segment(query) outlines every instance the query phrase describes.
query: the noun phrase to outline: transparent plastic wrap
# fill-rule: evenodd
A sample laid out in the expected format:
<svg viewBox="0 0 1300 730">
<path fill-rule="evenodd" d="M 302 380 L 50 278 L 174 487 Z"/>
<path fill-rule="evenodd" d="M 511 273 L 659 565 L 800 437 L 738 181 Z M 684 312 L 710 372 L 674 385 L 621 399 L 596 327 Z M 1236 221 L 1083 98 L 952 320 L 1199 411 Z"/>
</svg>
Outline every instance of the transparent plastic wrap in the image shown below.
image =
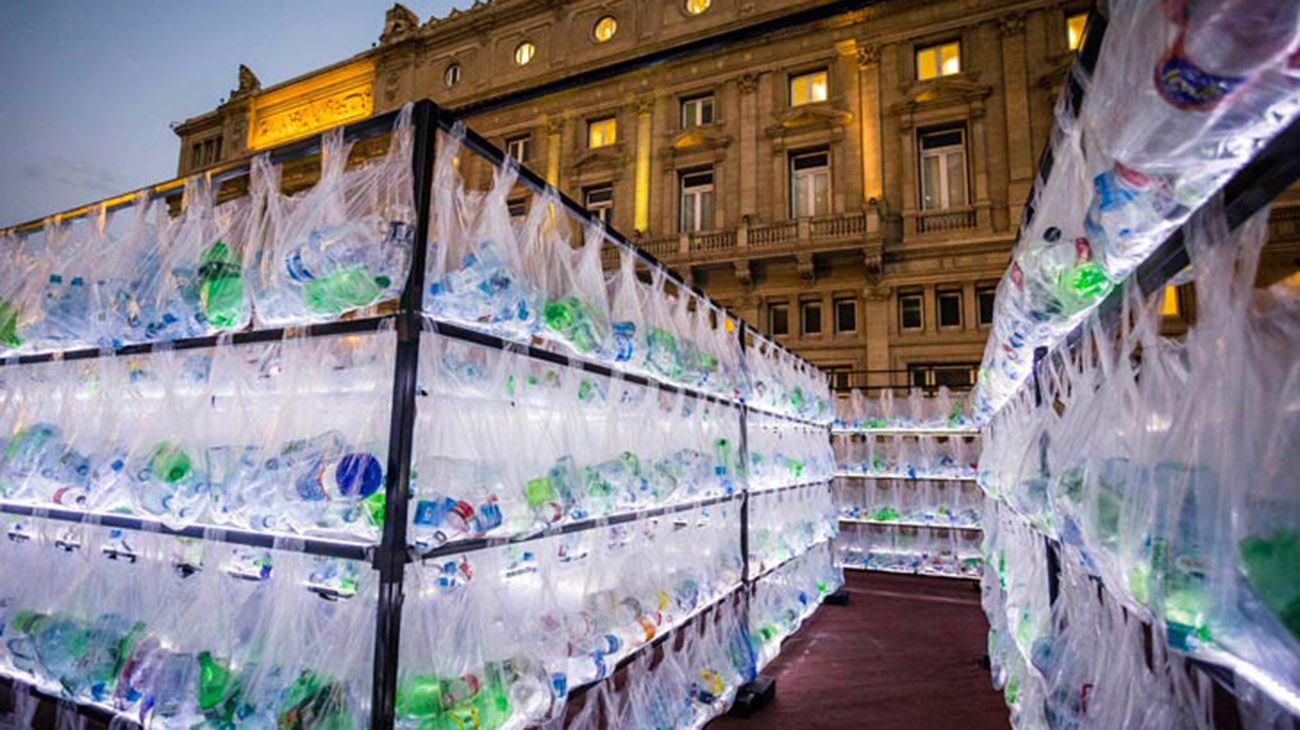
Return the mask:
<svg viewBox="0 0 1300 730">
<path fill-rule="evenodd" d="M 251 203 L 263 209 L 254 229 L 261 244 L 249 266 L 257 322 L 264 327 L 325 321 L 398 297 L 405 285 L 414 243 L 411 104 L 398 113 L 386 155 L 347 170 L 352 143 L 345 141 L 340 127 L 322 135 L 320 178 L 311 189 L 290 197 L 281 193 L 281 170 L 265 154 L 253 159 L 250 187 Z"/>
<path fill-rule="evenodd" d="M 244 195 L 219 205 L 216 201 L 219 184 L 204 175 L 185 180 L 180 214 L 161 227 L 154 260 L 149 262 L 156 267 L 157 284 L 144 290 L 156 290 L 156 297 L 144 311 L 143 336 L 146 341 L 171 340 L 242 329 L 251 319 L 250 296 L 244 284 L 244 269 L 251 247 L 247 244 L 251 222 L 252 199 Z M 113 344 L 134 341 L 115 332 Z M 149 252 L 139 252 L 147 261 Z"/>
<path fill-rule="evenodd" d="M 601 252 L 605 242 L 605 233 L 602 226 L 590 222 L 581 232 L 581 243 L 575 248 L 566 235 L 570 220 L 558 203 L 538 195 L 537 206 L 546 206 L 557 212 L 549 218 L 542 244 L 547 258 L 551 263 L 551 272 L 546 281 L 546 297 L 541 309 L 542 333 L 564 343 L 577 354 L 600 359 L 616 359 L 607 289 L 601 263 Z"/>
<path fill-rule="evenodd" d="M 468 190 L 457 168 L 464 131 L 459 125 L 448 135 L 440 135 L 434 181 L 425 309 L 434 316 L 481 329 L 509 339 L 527 340 L 538 326 L 539 305 L 546 286 L 547 258 L 541 238 L 557 214 L 541 196 L 535 196 L 529 218 L 517 233 L 511 222 L 507 199 L 516 182 L 519 170 L 510 159 L 494 170 L 492 186 L 488 191 Z"/>
<path fill-rule="evenodd" d="M 1058 104 L 1057 120 L 1064 133 L 1053 140 L 1053 171 L 1037 200 L 1033 224 L 1022 231 L 1011 268 L 998 288 L 993 330 L 973 398 L 977 421 L 986 422 L 1028 377 L 1033 347 L 1056 342 L 1118 282 L 1123 279 L 1273 137 L 1300 114 L 1300 9 L 1287 0 L 1155 3 L 1144 0 L 1113 2 L 1098 64 L 1076 119 Z"/>
</svg>

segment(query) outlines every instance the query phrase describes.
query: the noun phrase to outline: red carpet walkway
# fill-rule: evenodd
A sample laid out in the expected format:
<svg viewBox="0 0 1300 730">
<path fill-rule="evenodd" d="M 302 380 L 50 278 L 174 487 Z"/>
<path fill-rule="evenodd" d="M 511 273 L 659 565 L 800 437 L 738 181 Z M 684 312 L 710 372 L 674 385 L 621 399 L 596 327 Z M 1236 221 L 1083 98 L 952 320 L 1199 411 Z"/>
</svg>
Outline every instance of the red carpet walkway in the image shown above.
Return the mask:
<svg viewBox="0 0 1300 730">
<path fill-rule="evenodd" d="M 828 729 L 859 728 L 913 730 L 944 728 L 976 730 L 1009 728 L 1008 712 L 1000 694 L 991 688 L 988 671 L 981 667 L 988 629 L 974 582 L 958 580 L 846 571 L 849 606 L 822 606 L 794 637 L 787 640 L 780 655 L 763 672 L 777 681 L 775 701 L 749 719 L 723 718 L 708 725 L 709 730 Z"/>
</svg>

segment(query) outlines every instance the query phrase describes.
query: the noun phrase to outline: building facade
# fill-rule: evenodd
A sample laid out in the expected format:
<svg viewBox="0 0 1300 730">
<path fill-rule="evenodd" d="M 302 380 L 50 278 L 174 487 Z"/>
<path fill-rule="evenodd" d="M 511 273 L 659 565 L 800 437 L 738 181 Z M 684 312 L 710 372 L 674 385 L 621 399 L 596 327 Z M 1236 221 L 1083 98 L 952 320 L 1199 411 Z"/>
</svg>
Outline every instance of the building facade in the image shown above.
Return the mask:
<svg viewBox="0 0 1300 730">
<path fill-rule="evenodd" d="M 995 287 L 1007 264 L 1021 214 L 1086 15 L 1089 0 L 889 0 L 873 5 L 827 0 L 491 0 L 425 23 L 400 4 L 389 10 L 377 44 L 352 58 L 266 89 L 241 65 L 238 88 L 217 109 L 179 124 L 181 174 L 427 96 L 450 110 L 468 108 L 576 76 L 595 80 L 468 116 L 467 125 L 492 140 L 731 309 L 824 369 L 837 373 L 837 386 L 972 383 L 988 333 Z M 1273 264 L 1289 271 L 1300 253 L 1300 214 L 1275 210 Z M 589 72 L 674 48 L 692 49 L 674 59 L 606 77 Z M 732 33 L 777 21 L 776 32 Z"/>
</svg>

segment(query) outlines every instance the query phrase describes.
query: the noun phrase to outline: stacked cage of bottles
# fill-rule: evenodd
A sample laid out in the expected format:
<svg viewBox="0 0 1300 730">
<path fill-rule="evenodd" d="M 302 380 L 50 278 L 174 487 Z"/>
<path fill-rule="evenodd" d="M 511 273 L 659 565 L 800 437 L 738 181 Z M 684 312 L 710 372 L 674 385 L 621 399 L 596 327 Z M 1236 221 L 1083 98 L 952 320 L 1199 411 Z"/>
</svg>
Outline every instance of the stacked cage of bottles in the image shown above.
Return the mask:
<svg viewBox="0 0 1300 730">
<path fill-rule="evenodd" d="M 917 388 L 900 397 L 887 387 L 876 392 L 856 390 L 839 399 L 832 435 L 835 465 L 832 503 L 841 529 L 834 545 L 835 559 L 843 568 L 962 578 L 979 578 L 983 560 L 978 548 L 984 496 L 975 480 L 980 441 L 966 414 L 965 398 L 940 387 L 929 394 Z"/>
<path fill-rule="evenodd" d="M 824 375 L 750 329 L 425 101 L 393 113 L 255 156 L 252 160 L 3 233 L 0 271 L 0 567 L 0 673 L 25 687 L 11 721 L 27 722 L 38 694 L 147 727 L 518 727 L 550 723 L 595 727 L 615 711 L 632 726 L 696 727 L 724 710 L 761 664 L 840 581 L 828 555 L 836 524 L 830 496 L 829 392 Z M 533 196 L 526 216 L 513 219 L 506 201 L 522 189 Z"/>
</svg>

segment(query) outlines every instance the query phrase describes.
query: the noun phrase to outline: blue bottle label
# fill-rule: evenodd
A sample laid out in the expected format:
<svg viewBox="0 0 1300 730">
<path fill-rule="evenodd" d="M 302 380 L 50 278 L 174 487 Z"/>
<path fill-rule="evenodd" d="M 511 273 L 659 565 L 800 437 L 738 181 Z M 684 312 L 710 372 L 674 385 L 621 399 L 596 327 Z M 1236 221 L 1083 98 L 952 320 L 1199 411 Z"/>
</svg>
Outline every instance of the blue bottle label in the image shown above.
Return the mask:
<svg viewBox="0 0 1300 730">
<path fill-rule="evenodd" d="M 1183 44 L 1181 36 L 1167 56 L 1155 67 L 1154 80 L 1157 90 L 1165 101 L 1178 108 L 1191 111 L 1203 111 L 1215 107 L 1240 87 L 1247 79 L 1240 77 L 1220 76 L 1201 69 L 1184 56 Z"/>
</svg>

